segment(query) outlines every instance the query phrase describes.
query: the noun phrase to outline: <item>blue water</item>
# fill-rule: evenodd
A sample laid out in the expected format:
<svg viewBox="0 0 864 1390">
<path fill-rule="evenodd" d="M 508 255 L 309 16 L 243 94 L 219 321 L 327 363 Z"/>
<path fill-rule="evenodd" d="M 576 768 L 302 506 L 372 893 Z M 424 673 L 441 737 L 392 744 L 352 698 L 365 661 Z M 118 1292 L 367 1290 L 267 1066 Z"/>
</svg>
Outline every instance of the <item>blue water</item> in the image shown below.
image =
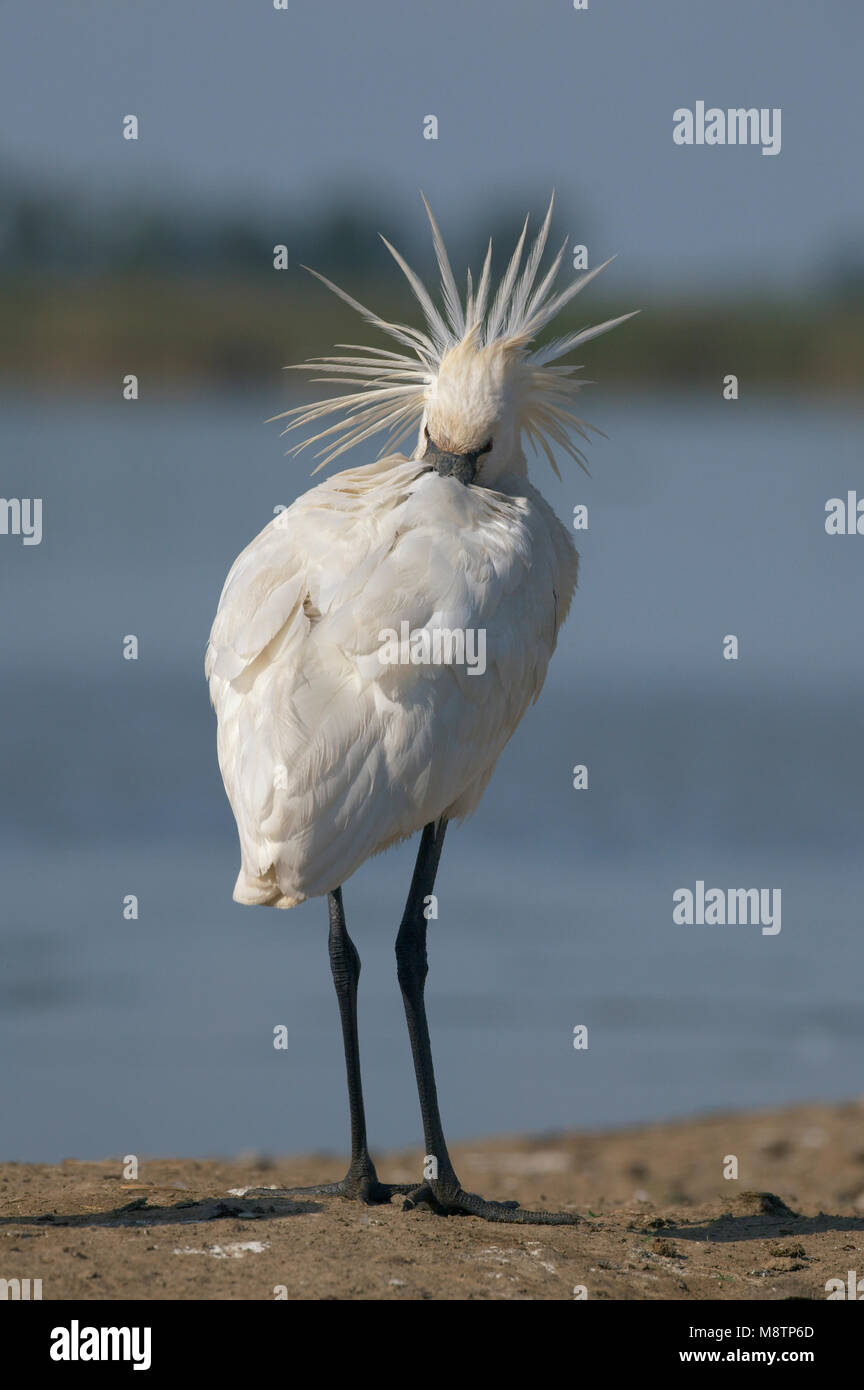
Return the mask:
<svg viewBox="0 0 864 1390">
<path fill-rule="evenodd" d="M 857 1094 L 864 1056 L 862 870 L 864 537 L 826 537 L 824 501 L 863 484 L 864 415 L 783 398 L 725 403 L 714 397 L 611 398 L 595 392 L 585 413 L 610 435 L 591 449 L 592 479 L 567 464 L 560 484 L 544 464 L 534 475 L 563 518 L 587 502 L 580 589 L 541 699 L 510 742 L 476 817 L 448 835 L 439 882 L 441 918 L 431 925 L 428 1000 L 445 1125 L 454 1136 L 622 1123 L 707 1110 Z M 284 459 L 276 428 L 261 423 L 280 403 L 259 397 L 59 401 L 9 395 L 2 399 L 5 496 L 43 497 L 45 534 L 39 547 L 0 535 L 2 611 L 0 1093 L 3 1159 L 343 1149 L 346 1125 L 341 1043 L 326 953 L 326 907 L 319 899 L 287 914 L 239 908 L 229 897 L 238 865 L 235 833 L 215 762 L 215 728 L 201 669 L 205 639 L 228 565 L 274 510 L 308 485 L 308 465 Z M 419 1119 L 392 949 L 415 849 L 406 845 L 364 866 L 344 890 L 350 928 L 362 955 L 361 1036 L 371 1137 L 376 1147 L 420 1142 Z M 700 879 L 710 886 L 781 888 L 782 932 L 770 938 L 754 927 L 676 927 L 671 893 Z M 573 764 L 589 765 L 589 791 L 571 789 Z M 724 634 L 740 636 L 739 661 L 721 659 Z M 140 660 L 122 660 L 122 637 L 139 636 Z M 124 894 L 139 896 L 139 920 L 123 920 Z M 589 1026 L 588 1051 L 573 1050 L 575 1025 Z M 273 1029 L 287 1026 L 288 1051 L 273 1050 Z"/>
</svg>

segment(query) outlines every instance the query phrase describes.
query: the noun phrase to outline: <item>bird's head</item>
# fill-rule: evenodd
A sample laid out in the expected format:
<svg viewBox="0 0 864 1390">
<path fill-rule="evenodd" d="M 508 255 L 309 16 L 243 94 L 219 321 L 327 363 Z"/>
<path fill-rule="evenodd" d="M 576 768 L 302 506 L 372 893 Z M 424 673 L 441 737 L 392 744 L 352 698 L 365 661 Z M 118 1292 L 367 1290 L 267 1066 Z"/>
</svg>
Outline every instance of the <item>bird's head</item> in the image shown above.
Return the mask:
<svg viewBox="0 0 864 1390">
<path fill-rule="evenodd" d="M 553 450 L 556 446 L 585 466 L 572 434 L 587 438 L 586 425 L 574 412 L 575 396 L 582 383 L 573 377 L 580 367 L 550 365 L 577 346 L 625 321 L 629 314 L 537 346 L 537 335 L 604 266 L 577 276 L 561 290 L 552 289 L 566 251 L 566 240 L 542 278 L 539 273 L 555 199 L 523 264 L 528 218 L 494 298 L 491 291 L 491 241 L 475 288 L 469 269 L 465 298 L 460 297 L 440 231 L 427 205 L 441 277 L 442 307 L 437 307 L 420 279 L 385 238 L 385 244 L 405 274 L 426 318 L 425 331 L 383 320 L 317 272 L 312 272 L 370 323 L 397 341 L 405 351 L 342 344 L 338 346 L 364 354 L 315 358 L 300 368 L 324 373 L 318 380 L 343 383 L 359 389 L 321 402 L 296 407 L 275 418 L 288 419 L 287 431 L 317 423 L 336 412 L 340 418 L 294 447 L 293 452 L 322 441 L 319 467 L 381 431 L 388 435 L 381 453 L 393 452 L 406 436 L 419 429 L 413 458 L 465 484 L 492 487 L 504 476 L 526 474 L 525 442 L 543 451 L 558 474 Z"/>
<path fill-rule="evenodd" d="M 519 343 L 503 340 L 484 345 L 474 329 L 466 337 L 445 352 L 436 375 L 427 386 L 416 457 L 442 473 L 456 477 L 462 482 L 493 486 L 498 476 L 524 470 L 524 456 L 521 450 L 519 416 Z"/>
</svg>

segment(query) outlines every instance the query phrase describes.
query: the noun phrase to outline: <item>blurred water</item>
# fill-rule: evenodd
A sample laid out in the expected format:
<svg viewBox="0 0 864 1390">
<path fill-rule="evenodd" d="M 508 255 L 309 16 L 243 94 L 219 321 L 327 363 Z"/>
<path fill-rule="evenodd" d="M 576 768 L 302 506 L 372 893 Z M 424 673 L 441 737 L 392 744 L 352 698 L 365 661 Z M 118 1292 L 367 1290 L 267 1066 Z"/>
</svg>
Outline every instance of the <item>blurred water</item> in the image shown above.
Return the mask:
<svg viewBox="0 0 864 1390">
<path fill-rule="evenodd" d="M 431 927 L 430 1013 L 445 1123 L 453 1136 L 623 1122 L 710 1109 L 856 1094 L 861 1077 L 861 838 L 864 538 L 825 536 L 824 501 L 860 484 L 864 417 L 792 400 L 640 399 L 628 404 L 593 394 L 587 412 L 611 437 L 591 448 L 592 479 L 568 466 L 561 484 L 538 467 L 534 476 L 564 518 L 578 501 L 590 504 L 579 593 L 542 697 L 506 750 L 480 811 L 447 839 L 439 884 L 441 919 Z M 340 1035 L 327 962 L 325 905 L 319 900 L 287 914 L 238 908 L 230 899 L 238 851 L 215 760 L 215 726 L 201 672 L 204 643 L 227 566 L 274 510 L 308 485 L 308 465 L 283 459 L 275 427 L 261 423 L 280 403 L 251 397 L 71 402 L 4 398 L 4 495 L 44 498 L 44 542 L 36 547 L 2 536 L 2 971 L 0 977 L 2 1157 L 36 1160 L 129 1153 L 187 1154 L 344 1147 L 346 1123 Z M 345 888 L 349 924 L 362 955 L 361 1032 L 370 1127 L 375 1146 L 419 1142 L 419 1120 L 392 949 L 415 848 L 405 846 L 365 866 Z M 672 891 L 701 879 L 720 887 L 781 887 L 783 932 L 767 938 L 754 927 L 683 927 L 672 924 Z M 739 634 L 740 661 L 721 660 L 723 634 Z M 573 764 L 589 765 L 590 791 L 571 790 Z M 140 637 L 140 660 L 121 660 L 124 634 Z M 139 895 L 140 920 L 123 921 L 122 898 Z M 572 1031 L 588 1024 L 589 1050 L 573 1050 Z M 288 1026 L 289 1050 L 273 1050 L 276 1025 Z"/>
</svg>

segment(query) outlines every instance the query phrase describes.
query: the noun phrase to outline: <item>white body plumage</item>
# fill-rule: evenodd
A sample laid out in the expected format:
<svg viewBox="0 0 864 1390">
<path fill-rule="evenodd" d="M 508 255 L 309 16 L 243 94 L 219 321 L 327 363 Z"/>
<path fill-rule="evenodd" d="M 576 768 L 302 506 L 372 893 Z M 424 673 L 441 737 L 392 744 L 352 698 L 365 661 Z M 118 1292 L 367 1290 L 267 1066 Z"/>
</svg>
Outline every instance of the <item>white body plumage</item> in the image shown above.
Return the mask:
<svg viewBox="0 0 864 1390">
<path fill-rule="evenodd" d="M 566 529 L 524 477 L 500 478 L 495 490 L 468 486 L 398 457 L 339 473 L 305 495 L 273 520 L 241 554 L 228 576 L 211 636 L 206 668 L 219 724 L 217 754 L 239 832 L 243 864 L 233 893 L 238 902 L 289 907 L 341 885 L 367 858 L 442 816 L 459 820 L 476 807 L 504 745 L 540 688 L 576 583 L 577 556 Z M 460 662 L 381 661 L 385 630 L 401 634 L 406 621 L 412 630 L 485 633 L 485 671 Z"/>
</svg>

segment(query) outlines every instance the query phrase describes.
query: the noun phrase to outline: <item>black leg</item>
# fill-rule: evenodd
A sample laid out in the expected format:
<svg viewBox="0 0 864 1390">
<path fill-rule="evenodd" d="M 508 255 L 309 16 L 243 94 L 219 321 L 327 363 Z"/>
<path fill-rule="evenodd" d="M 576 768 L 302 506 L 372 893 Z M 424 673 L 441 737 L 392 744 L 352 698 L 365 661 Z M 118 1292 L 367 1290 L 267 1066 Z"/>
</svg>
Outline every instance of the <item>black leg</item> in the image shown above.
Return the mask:
<svg viewBox="0 0 864 1390">
<path fill-rule="evenodd" d="M 425 982 L 428 971 L 426 944 L 427 928 L 426 899 L 432 894 L 446 828 L 446 820 L 427 825 L 424 829 L 405 910 L 396 941 L 398 976 L 403 998 L 417 1081 L 426 1150 L 425 1170 L 430 1174 L 423 1185 L 408 1196 L 406 1208 L 424 1204 L 443 1214 L 472 1214 L 490 1221 L 529 1224 L 575 1224 L 579 1218 L 567 1213 L 530 1212 L 520 1208 L 516 1202 L 490 1202 L 462 1188 L 454 1171 L 446 1145 L 439 1111 L 424 997 Z"/>
<path fill-rule="evenodd" d="M 409 1193 L 414 1184 L 385 1184 L 380 1182 L 368 1151 L 360 1065 L 357 1014 L 357 994 L 361 965 L 358 952 L 348 933 L 344 914 L 341 887 L 328 894 L 330 927 L 329 938 L 329 957 L 341 1017 L 347 1076 L 351 1131 L 351 1160 L 347 1176 L 339 1182 L 292 1189 L 292 1193 L 308 1195 L 339 1195 L 369 1203 L 386 1203 L 397 1193 Z M 272 1195 L 272 1189 L 250 1189 L 250 1195 Z"/>
<path fill-rule="evenodd" d="M 329 937 L 329 952 L 331 971 L 339 1005 L 342 1027 L 347 1077 L 351 1132 L 351 1171 L 358 1175 L 365 1170 L 374 1172 L 368 1153 L 359 1051 L 357 1016 L 357 996 L 361 964 L 358 952 L 348 933 L 343 908 L 341 887 L 328 895 L 330 928 Z"/>
<path fill-rule="evenodd" d="M 361 964 L 358 952 L 348 933 L 344 914 L 341 887 L 328 894 L 330 927 L 329 938 L 329 951 L 331 970 L 338 1001 L 342 1026 L 347 1078 L 351 1132 L 351 1159 L 348 1173 L 342 1183 L 331 1185 L 329 1189 L 365 1202 L 387 1202 L 395 1190 L 380 1183 L 368 1150 L 360 1064 L 357 1013 L 357 995 Z"/>
</svg>

